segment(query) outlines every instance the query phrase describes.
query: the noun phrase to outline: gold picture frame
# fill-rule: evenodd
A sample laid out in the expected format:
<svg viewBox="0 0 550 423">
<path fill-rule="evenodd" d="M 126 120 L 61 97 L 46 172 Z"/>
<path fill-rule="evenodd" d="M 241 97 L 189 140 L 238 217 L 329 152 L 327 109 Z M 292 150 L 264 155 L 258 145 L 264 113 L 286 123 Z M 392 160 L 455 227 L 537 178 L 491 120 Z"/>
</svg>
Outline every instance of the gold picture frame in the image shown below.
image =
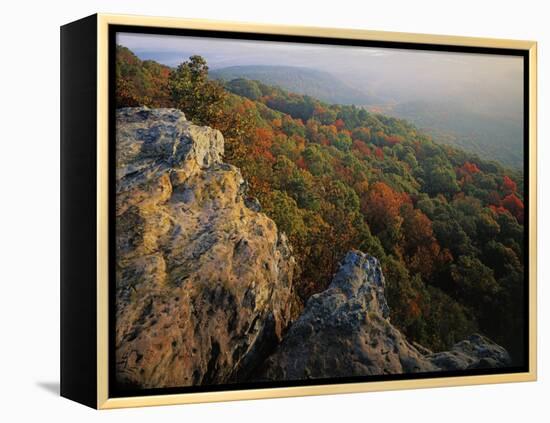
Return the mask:
<svg viewBox="0 0 550 423">
<path fill-rule="evenodd" d="M 537 42 L 455 36 L 373 31 L 365 30 L 272 25 L 191 19 L 97 14 L 87 20 L 87 29 L 82 31 L 82 37 L 96 47 L 90 56 L 95 56 L 95 86 L 93 91 L 96 113 L 93 119 L 96 141 L 93 148 L 95 156 L 95 190 L 93 194 L 96 208 L 92 217 L 95 230 L 94 268 L 95 308 L 86 319 L 95 321 L 94 341 L 95 353 L 87 358 L 95 376 L 96 386 L 73 383 L 72 375 L 82 368 L 82 362 L 70 364 L 69 356 L 75 353 L 76 334 L 81 328 L 70 329 L 70 323 L 63 323 L 63 313 L 66 319 L 77 319 L 73 310 L 62 304 L 62 395 L 99 409 L 257 399 L 422 388 L 533 381 L 537 379 L 537 153 Z M 528 112 L 529 156 L 528 160 L 529 188 L 528 242 L 529 252 L 526 265 L 529 276 L 528 298 L 529 342 L 528 371 L 516 373 L 442 377 L 400 380 L 251 389 L 121 397 L 109 397 L 109 333 L 110 329 L 109 302 L 109 150 L 110 123 L 109 110 L 109 26 L 136 26 L 153 29 L 158 28 L 192 29 L 257 34 L 284 35 L 352 40 L 364 40 L 466 47 L 474 47 L 521 50 L 528 54 Z M 71 62 L 71 50 L 66 45 L 66 52 L 62 51 L 62 77 L 74 78 L 69 69 L 63 70 L 63 53 L 67 59 L 67 67 Z M 79 35 L 78 21 L 63 27 L 67 38 Z M 77 125 L 70 122 L 70 101 L 67 99 L 67 113 L 62 115 L 62 125 Z M 62 291 L 71 281 L 70 275 L 72 270 L 68 269 L 62 277 Z M 64 249 L 74 248 L 76 244 L 66 241 Z M 77 298 L 68 293 L 65 301 L 73 301 Z M 93 341 L 89 332 L 86 346 Z M 68 152 L 65 160 L 69 161 L 72 153 Z M 65 132 L 68 143 L 71 131 Z M 68 364 L 63 365 L 63 357 L 67 358 Z"/>
</svg>

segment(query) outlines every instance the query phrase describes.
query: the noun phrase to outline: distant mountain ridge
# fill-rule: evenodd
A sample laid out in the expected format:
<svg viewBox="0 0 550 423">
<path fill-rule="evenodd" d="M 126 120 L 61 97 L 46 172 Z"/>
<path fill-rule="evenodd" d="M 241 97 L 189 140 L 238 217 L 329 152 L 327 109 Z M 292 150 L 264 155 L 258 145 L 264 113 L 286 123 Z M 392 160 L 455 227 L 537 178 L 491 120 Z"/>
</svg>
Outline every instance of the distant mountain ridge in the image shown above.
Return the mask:
<svg viewBox="0 0 550 423">
<path fill-rule="evenodd" d="M 248 65 L 244 66 L 234 66 L 210 70 L 210 76 L 214 79 L 219 79 L 227 81 L 240 78 L 260 81 L 265 84 L 278 86 L 286 90 L 300 94 L 312 96 L 326 102 L 340 104 L 366 105 L 381 102 L 378 98 L 360 90 L 355 89 L 329 73 L 305 67 L 260 65 Z"/>
</svg>

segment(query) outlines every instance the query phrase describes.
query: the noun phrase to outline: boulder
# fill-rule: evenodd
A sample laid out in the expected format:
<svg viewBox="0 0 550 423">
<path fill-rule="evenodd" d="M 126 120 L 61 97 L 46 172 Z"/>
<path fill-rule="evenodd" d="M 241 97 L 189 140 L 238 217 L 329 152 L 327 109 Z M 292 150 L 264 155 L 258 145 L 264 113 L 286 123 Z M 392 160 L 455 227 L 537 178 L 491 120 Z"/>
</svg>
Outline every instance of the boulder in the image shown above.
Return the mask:
<svg viewBox="0 0 550 423">
<path fill-rule="evenodd" d="M 277 344 L 290 321 L 292 308 L 297 303 L 292 284 L 295 263 L 286 237 L 278 231 L 275 223 L 247 201 L 244 181 L 238 169 L 222 162 L 224 141 L 220 131 L 197 126 L 186 120 L 183 113 L 175 109 L 124 108 L 116 111 L 116 265 L 116 381 L 120 387 L 154 388 L 225 383 L 246 378 Z"/>
<path fill-rule="evenodd" d="M 511 359 L 507 351 L 502 347 L 485 337 L 479 334 L 474 334 L 468 338 L 458 343 L 453 346 L 450 351 L 429 354 L 425 357 L 436 366 L 443 370 L 454 370 L 471 369 L 494 368 L 505 367 L 511 365 Z"/>
</svg>

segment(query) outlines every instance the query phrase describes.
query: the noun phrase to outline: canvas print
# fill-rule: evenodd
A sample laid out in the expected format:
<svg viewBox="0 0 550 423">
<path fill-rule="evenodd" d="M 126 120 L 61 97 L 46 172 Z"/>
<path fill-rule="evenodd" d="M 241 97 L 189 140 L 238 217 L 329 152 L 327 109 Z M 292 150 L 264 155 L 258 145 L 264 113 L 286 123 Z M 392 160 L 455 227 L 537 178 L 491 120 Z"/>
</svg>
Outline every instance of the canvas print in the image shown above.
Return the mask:
<svg viewBox="0 0 550 423">
<path fill-rule="evenodd" d="M 524 368 L 527 362 L 525 245 L 526 205 L 524 117 L 524 58 L 519 55 L 300 42 L 127 32 L 117 32 L 114 59 L 115 190 L 114 197 L 114 313 L 112 371 L 114 391 L 129 392 L 171 388 L 195 390 L 367 381 L 387 378 L 500 373 Z"/>
</svg>

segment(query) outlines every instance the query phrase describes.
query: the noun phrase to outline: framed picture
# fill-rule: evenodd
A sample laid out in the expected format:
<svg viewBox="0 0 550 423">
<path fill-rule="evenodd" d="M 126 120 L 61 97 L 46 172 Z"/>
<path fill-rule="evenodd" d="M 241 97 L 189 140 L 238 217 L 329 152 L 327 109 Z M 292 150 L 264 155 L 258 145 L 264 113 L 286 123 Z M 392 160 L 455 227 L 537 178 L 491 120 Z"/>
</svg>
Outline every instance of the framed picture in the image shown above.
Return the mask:
<svg viewBox="0 0 550 423">
<path fill-rule="evenodd" d="M 132 16 L 94 15 L 61 27 L 61 222 L 61 395 L 95 408 L 108 408 L 536 380 L 536 42 L 317 28 L 273 26 Z"/>
</svg>

